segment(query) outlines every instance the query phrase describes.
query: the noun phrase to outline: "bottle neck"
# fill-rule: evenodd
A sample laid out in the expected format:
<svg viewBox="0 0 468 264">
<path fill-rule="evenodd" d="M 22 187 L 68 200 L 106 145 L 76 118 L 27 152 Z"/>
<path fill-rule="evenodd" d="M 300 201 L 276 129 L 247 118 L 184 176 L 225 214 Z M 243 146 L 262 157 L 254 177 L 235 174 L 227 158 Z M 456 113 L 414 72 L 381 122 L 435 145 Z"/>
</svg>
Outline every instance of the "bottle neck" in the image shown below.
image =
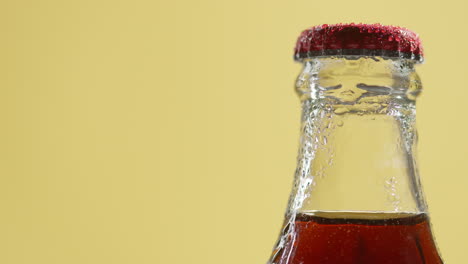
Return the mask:
<svg viewBox="0 0 468 264">
<path fill-rule="evenodd" d="M 289 213 L 295 213 L 309 211 L 350 211 L 395 212 L 426 212 L 426 206 L 419 181 L 416 163 L 414 156 L 417 135 L 415 125 L 415 100 L 421 89 L 420 81 L 411 61 L 393 60 L 385 60 L 378 58 L 361 58 L 352 59 L 324 58 L 306 61 L 303 70 L 298 79 L 296 87 L 302 102 L 302 133 L 294 189 L 291 197 Z"/>
</svg>

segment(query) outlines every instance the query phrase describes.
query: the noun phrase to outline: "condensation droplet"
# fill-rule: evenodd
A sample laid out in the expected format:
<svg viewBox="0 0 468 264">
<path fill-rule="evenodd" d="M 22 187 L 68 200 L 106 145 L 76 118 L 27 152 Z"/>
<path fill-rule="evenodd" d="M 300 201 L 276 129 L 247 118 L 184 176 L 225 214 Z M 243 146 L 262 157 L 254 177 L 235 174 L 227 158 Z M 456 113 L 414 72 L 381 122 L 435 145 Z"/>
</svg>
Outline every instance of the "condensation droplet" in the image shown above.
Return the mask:
<svg viewBox="0 0 468 264">
<path fill-rule="evenodd" d="M 336 108 L 334 111 L 335 114 L 342 114 L 346 113 L 350 111 L 347 107 L 338 107 L 340 108 Z"/>
</svg>

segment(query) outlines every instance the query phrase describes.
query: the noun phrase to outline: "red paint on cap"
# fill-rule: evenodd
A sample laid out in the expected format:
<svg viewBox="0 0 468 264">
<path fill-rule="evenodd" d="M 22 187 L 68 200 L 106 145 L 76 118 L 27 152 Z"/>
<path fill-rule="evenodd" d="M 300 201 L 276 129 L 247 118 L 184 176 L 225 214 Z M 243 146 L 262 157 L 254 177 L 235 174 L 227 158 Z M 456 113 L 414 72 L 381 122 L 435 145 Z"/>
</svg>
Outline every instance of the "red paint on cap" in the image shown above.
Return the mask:
<svg viewBox="0 0 468 264">
<path fill-rule="evenodd" d="M 298 39 L 295 50 L 295 56 L 296 60 L 321 56 L 347 56 L 345 55 L 379 56 L 393 58 L 402 58 L 411 59 L 422 62 L 423 58 L 423 50 L 421 42 L 417 34 L 405 28 L 393 26 L 386 26 L 379 24 L 351 24 L 338 24 L 330 25 L 324 24 L 307 29 L 302 32 Z"/>
</svg>

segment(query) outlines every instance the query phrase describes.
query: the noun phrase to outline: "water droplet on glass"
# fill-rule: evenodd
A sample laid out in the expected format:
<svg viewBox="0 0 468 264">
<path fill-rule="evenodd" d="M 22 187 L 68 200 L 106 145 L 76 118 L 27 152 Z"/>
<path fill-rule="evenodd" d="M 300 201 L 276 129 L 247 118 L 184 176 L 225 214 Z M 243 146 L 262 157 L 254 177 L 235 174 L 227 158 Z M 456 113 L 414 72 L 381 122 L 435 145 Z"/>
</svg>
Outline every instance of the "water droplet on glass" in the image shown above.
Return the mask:
<svg viewBox="0 0 468 264">
<path fill-rule="evenodd" d="M 347 107 L 338 107 L 340 108 L 336 108 L 334 111 L 335 114 L 342 114 L 346 113 L 350 111 Z"/>
</svg>

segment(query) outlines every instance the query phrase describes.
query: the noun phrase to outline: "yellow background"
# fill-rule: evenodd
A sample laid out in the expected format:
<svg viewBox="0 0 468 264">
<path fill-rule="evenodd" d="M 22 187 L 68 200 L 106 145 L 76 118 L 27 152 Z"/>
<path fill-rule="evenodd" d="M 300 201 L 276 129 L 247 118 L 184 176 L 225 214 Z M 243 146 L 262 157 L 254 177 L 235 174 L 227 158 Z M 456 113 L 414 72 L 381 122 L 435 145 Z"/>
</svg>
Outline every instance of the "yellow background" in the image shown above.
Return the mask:
<svg viewBox="0 0 468 264">
<path fill-rule="evenodd" d="M 230 1 L 210 0 L 186 1 L 100 0 L 0 0 L 0 264 L 194 263 L 213 264 L 265 263 L 278 235 L 292 182 L 299 134 L 299 102 L 293 90 L 293 83 L 301 67 L 292 61 L 292 49 L 300 31 L 315 24 L 343 22 L 376 22 L 405 26 L 419 33 L 425 45 L 426 63 L 418 68 L 426 88 L 418 103 L 421 175 L 430 207 L 434 231 L 446 263 L 464 263 L 466 258 L 468 179 L 464 173 L 468 171 L 467 78 L 467 2 L 462 0 L 434 1 L 290 1 L 244 0 Z"/>
</svg>

